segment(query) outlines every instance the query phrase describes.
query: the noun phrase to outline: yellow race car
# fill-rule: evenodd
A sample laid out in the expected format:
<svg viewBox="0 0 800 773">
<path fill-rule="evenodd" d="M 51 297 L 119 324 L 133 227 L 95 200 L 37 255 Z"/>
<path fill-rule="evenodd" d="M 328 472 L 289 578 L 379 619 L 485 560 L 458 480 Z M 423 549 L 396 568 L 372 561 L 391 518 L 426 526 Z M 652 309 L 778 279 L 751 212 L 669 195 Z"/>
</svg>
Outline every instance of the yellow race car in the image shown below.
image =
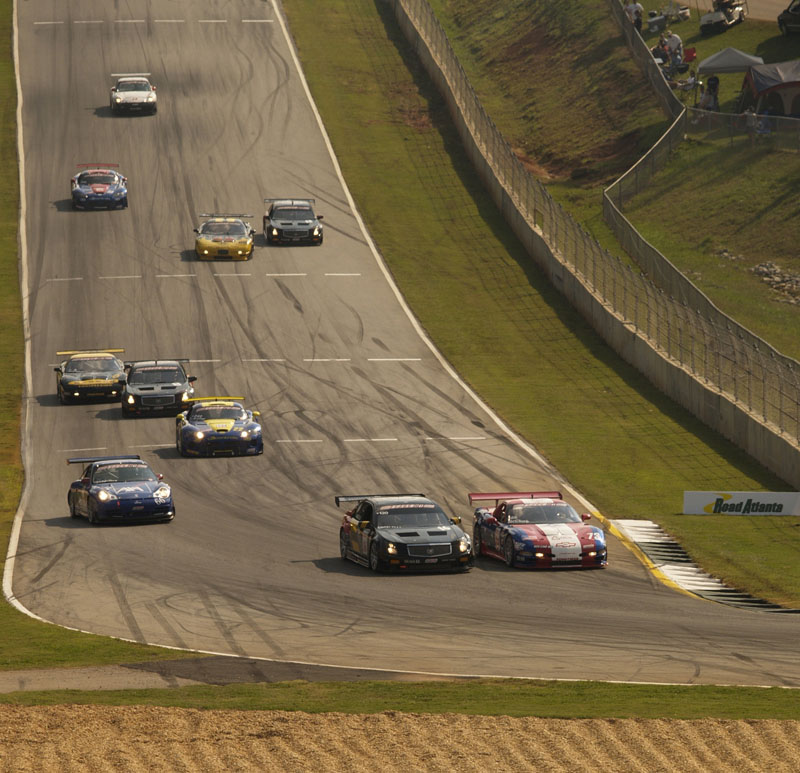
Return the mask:
<svg viewBox="0 0 800 773">
<path fill-rule="evenodd" d="M 57 355 L 69 357 L 54 368 L 57 375 L 57 394 L 60 402 L 64 404 L 82 399 L 93 398 L 118 399 L 122 388 L 121 382 L 125 377 L 124 363 L 115 355 L 122 353 L 125 349 L 105 349 L 101 350 L 80 350 L 58 351 Z"/>
<path fill-rule="evenodd" d="M 200 227 L 193 230 L 196 234 L 195 249 L 198 260 L 214 260 L 218 259 L 239 260 L 247 260 L 252 256 L 254 247 L 254 239 L 255 231 L 243 218 L 253 217 L 252 215 L 210 214 L 201 214 L 200 218 L 207 218 Z"/>
</svg>

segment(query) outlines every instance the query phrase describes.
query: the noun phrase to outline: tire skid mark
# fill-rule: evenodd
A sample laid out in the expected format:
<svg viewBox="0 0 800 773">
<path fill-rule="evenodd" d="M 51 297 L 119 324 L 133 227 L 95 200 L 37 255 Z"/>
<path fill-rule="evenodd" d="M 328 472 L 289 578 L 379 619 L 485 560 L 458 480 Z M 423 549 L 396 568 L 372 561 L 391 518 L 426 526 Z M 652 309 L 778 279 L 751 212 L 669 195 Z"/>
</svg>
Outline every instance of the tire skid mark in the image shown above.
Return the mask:
<svg viewBox="0 0 800 773">
<path fill-rule="evenodd" d="M 174 642 L 177 647 L 188 650 L 190 647 L 163 613 L 157 603 L 153 601 L 147 601 L 145 606 L 155 620 Z"/>
<path fill-rule="evenodd" d="M 198 592 L 198 597 L 207 612 L 207 618 L 213 622 L 224 639 L 230 648 L 232 653 L 243 657 L 247 657 L 247 653 L 238 642 L 233 632 L 233 628 L 239 626 L 232 626 L 225 622 L 223 618 L 219 613 L 215 604 L 207 590 L 202 590 Z"/>
</svg>

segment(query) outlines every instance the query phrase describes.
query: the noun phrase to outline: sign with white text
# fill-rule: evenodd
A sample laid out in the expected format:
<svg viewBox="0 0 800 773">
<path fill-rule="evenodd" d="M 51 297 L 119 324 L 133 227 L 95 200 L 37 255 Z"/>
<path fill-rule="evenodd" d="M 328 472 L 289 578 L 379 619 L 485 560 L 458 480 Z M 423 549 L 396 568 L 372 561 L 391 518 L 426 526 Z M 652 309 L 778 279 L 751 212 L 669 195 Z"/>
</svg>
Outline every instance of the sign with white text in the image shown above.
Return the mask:
<svg viewBox="0 0 800 773">
<path fill-rule="evenodd" d="M 800 492 L 752 492 L 722 491 L 684 491 L 683 513 L 703 515 L 707 514 L 726 515 L 800 515 Z"/>
</svg>

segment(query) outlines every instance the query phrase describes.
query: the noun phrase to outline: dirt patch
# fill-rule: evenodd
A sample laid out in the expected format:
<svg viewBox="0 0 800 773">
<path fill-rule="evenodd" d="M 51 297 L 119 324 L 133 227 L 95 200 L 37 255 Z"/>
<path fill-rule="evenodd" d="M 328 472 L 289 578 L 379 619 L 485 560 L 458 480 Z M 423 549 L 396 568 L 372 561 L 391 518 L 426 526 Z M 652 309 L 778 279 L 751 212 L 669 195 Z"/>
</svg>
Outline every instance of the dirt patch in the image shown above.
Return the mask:
<svg viewBox="0 0 800 773">
<path fill-rule="evenodd" d="M 772 720 L 570 720 L 476 716 L 407 714 L 392 712 L 370 715 L 323 714 L 271 711 L 207 711 L 153 707 L 111 707 L 66 705 L 50 707 L 3 706 L 0 716 L 0 771 L 26 772 L 123 770 L 133 773 L 156 770 L 207 771 L 364 771 L 481 771 L 610 771 L 651 773 L 666 771 L 789 773 L 797 770 L 797 750 L 800 746 L 800 722 Z"/>
</svg>

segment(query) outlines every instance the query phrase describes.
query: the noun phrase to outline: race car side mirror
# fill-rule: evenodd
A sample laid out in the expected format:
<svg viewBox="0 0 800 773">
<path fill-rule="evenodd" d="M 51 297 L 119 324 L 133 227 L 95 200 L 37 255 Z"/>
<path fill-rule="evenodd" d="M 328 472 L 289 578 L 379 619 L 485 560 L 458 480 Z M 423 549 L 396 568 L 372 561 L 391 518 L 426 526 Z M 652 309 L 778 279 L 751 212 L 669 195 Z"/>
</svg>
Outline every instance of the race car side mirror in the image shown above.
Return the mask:
<svg viewBox="0 0 800 773">
<path fill-rule="evenodd" d="M 259 417 L 261 416 L 261 412 L 259 411 L 252 411 L 252 416 L 255 417 Z"/>
<path fill-rule="evenodd" d="M 497 519 L 493 516 L 488 516 L 485 521 L 488 525 L 495 525 L 498 523 Z"/>
<path fill-rule="evenodd" d="M 112 86 L 111 89 L 112 92 L 116 92 L 117 90 L 116 86 Z"/>
<path fill-rule="evenodd" d="M 591 514 L 585 513 L 581 514 L 581 516 L 582 521 L 587 521 L 591 519 Z"/>
<path fill-rule="evenodd" d="M 194 227 L 193 232 L 198 233 L 199 233 L 199 231 L 196 227 L 195 229 Z"/>
<path fill-rule="evenodd" d="M 254 236 L 256 232 L 255 231 L 254 229 L 250 229 L 250 236 Z"/>
<path fill-rule="evenodd" d="M 121 385 L 126 385 L 127 381 L 127 379 L 123 377 L 123 378 L 118 379 L 118 383 Z"/>
<path fill-rule="evenodd" d="M 451 516 L 449 519 L 452 523 L 456 525 L 460 525 L 461 523 L 461 518 L 458 516 Z"/>
<path fill-rule="evenodd" d="M 317 220 L 321 220 L 320 221 L 324 219 L 324 216 L 322 215 L 317 215 Z"/>
<path fill-rule="evenodd" d="M 194 383 L 197 379 L 197 377 L 195 376 L 189 376 L 187 379 L 188 383 Z"/>
<path fill-rule="evenodd" d="M 163 474 L 159 473 L 157 473 L 156 476 L 158 481 L 163 481 L 164 477 Z"/>
<path fill-rule="evenodd" d="M 53 370 L 58 373 L 61 373 L 62 371 L 61 367 L 54 367 Z"/>
</svg>

